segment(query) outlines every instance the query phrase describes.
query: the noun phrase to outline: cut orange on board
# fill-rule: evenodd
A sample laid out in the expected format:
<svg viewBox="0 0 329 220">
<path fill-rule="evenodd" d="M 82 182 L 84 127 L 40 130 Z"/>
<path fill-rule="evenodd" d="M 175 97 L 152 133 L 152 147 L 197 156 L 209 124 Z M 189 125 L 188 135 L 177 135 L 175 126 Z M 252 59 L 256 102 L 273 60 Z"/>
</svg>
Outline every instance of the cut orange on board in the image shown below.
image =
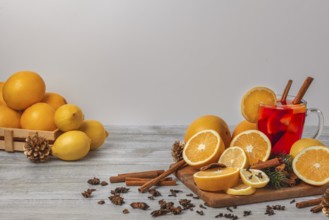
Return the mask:
<svg viewBox="0 0 329 220">
<path fill-rule="evenodd" d="M 250 195 L 256 192 L 256 188 L 254 188 L 248 185 L 246 185 L 242 183 L 238 185 L 230 188 L 227 190 L 226 191 L 227 194 L 234 195 Z"/>
<path fill-rule="evenodd" d="M 270 180 L 268 176 L 263 171 L 255 169 L 248 169 L 250 170 L 244 169 L 240 169 L 240 176 L 244 184 L 250 186 L 254 188 L 260 188 L 264 187 L 268 184 Z"/>
<path fill-rule="evenodd" d="M 248 165 L 248 160 L 246 154 L 242 148 L 238 147 L 229 147 L 224 151 L 220 157 L 218 163 L 221 163 L 227 166 L 227 167 L 244 168 Z"/>
<path fill-rule="evenodd" d="M 306 148 L 297 154 L 293 161 L 293 170 L 296 175 L 303 181 L 309 184 L 318 186 L 319 185 L 323 185 L 329 182 L 329 148 L 325 146 L 314 146 Z"/>
<path fill-rule="evenodd" d="M 232 140 L 231 145 L 232 147 L 235 146 L 242 148 L 246 154 L 248 158 L 250 165 L 256 164 L 259 160 L 264 161 L 265 161 L 269 158 L 271 151 L 271 145 L 270 141 L 266 135 L 260 131 L 256 130 L 250 130 L 243 132 L 238 135 Z"/>
<path fill-rule="evenodd" d="M 183 152 L 183 158 L 188 165 L 198 168 L 217 162 L 225 147 L 223 142 L 221 138 L 217 132 L 213 130 L 204 130 L 197 133 L 190 138 L 185 145 Z"/>
<path fill-rule="evenodd" d="M 255 87 L 246 92 L 242 98 L 241 105 L 241 112 L 245 119 L 248 121 L 252 123 L 256 123 L 258 118 L 258 112 L 259 106 L 260 104 L 269 105 L 275 105 L 277 100 L 275 93 L 270 89 L 265 87 Z"/>
<path fill-rule="evenodd" d="M 215 168 L 207 170 L 196 172 L 193 176 L 195 182 L 198 188 L 202 190 L 209 191 L 217 191 L 226 190 L 229 188 L 237 185 L 239 181 L 239 169 L 237 168 L 228 167 L 224 168 Z"/>
</svg>

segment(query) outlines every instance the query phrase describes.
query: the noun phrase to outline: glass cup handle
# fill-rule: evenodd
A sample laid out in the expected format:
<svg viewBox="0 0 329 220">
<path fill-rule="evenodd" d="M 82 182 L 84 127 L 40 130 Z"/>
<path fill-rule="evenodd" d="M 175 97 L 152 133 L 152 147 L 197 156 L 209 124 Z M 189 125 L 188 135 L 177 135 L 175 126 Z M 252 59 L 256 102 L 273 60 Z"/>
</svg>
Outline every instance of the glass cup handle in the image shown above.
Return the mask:
<svg viewBox="0 0 329 220">
<path fill-rule="evenodd" d="M 318 127 L 316 132 L 314 136 L 312 137 L 315 139 L 317 139 L 320 135 L 322 133 L 324 122 L 324 117 L 322 113 L 319 109 L 314 108 L 311 108 L 307 109 L 307 114 L 305 115 L 309 115 L 311 113 L 315 113 L 317 115 L 318 119 Z"/>
</svg>

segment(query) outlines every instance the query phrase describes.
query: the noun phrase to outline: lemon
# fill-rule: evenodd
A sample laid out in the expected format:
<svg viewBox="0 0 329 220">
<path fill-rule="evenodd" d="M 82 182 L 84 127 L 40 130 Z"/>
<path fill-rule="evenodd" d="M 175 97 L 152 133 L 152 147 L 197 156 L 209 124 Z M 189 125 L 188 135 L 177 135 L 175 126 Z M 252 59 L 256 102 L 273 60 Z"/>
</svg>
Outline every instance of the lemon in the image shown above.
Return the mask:
<svg viewBox="0 0 329 220">
<path fill-rule="evenodd" d="M 84 115 L 79 107 L 73 104 L 66 104 L 61 106 L 56 110 L 55 115 L 55 123 L 58 128 L 62 131 L 68 131 L 75 130 L 79 129 L 82 124 L 84 119 Z"/>
<path fill-rule="evenodd" d="M 94 150 L 102 146 L 108 134 L 104 127 L 99 121 L 93 120 L 85 120 L 82 124 L 79 130 L 80 130 L 87 134 L 87 135 L 91 140 L 91 150 Z"/>
<path fill-rule="evenodd" d="M 302 150 L 311 146 L 325 146 L 322 142 L 316 139 L 310 138 L 303 138 L 295 142 L 292 146 L 290 150 L 290 154 L 294 159 L 298 153 L 302 151 Z"/>
<path fill-rule="evenodd" d="M 242 184 L 242 183 L 238 185 L 228 189 L 227 191 L 226 189 L 226 193 L 232 195 L 250 195 L 256 192 L 256 189 L 248 185 Z"/>
<path fill-rule="evenodd" d="M 268 176 L 263 171 L 255 169 L 248 169 L 250 170 L 244 169 L 240 169 L 240 176 L 244 184 L 256 188 L 260 188 L 264 187 L 268 184 L 270 180 Z"/>
<path fill-rule="evenodd" d="M 245 168 L 249 165 L 248 160 L 246 154 L 242 148 L 233 146 L 228 148 L 222 153 L 222 154 L 219 159 L 218 163 L 221 163 L 227 166 L 228 167 L 243 168 Z"/>
<path fill-rule="evenodd" d="M 56 139 L 53 146 L 52 147 L 52 154 L 60 159 L 70 161 L 77 160 L 81 159 L 87 155 L 90 149 L 90 145 L 91 141 L 90 139 L 84 132 L 74 130 L 76 131 L 69 131 L 62 134 Z"/>
</svg>

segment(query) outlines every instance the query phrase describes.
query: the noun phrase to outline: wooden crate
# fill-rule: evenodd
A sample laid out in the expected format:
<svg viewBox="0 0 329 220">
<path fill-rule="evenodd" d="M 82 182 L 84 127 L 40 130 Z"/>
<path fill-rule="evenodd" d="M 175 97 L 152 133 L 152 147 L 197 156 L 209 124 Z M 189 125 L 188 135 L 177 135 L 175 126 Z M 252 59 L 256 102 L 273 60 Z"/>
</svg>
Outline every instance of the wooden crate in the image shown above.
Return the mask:
<svg viewBox="0 0 329 220">
<path fill-rule="evenodd" d="M 51 144 L 53 144 L 56 139 L 60 134 L 61 133 L 58 129 L 54 131 L 50 131 L 30 130 L 26 129 L 6 128 L 0 127 L 0 150 L 4 150 L 8 152 L 20 151 L 24 151 L 23 147 L 24 147 L 26 137 L 34 135 L 37 132 L 39 136 L 46 138 L 49 142 Z"/>
</svg>

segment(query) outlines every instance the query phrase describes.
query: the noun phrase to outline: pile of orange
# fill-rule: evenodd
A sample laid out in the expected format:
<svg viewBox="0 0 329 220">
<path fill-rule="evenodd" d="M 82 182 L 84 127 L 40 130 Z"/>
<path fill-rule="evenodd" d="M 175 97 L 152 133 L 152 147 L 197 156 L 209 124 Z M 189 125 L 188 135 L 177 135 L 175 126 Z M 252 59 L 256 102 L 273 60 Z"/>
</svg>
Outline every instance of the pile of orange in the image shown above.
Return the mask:
<svg viewBox="0 0 329 220">
<path fill-rule="evenodd" d="M 66 100 L 62 95 L 52 92 L 46 92 L 46 84 L 42 77 L 38 73 L 31 71 L 20 71 L 13 74 L 5 81 L 0 83 L 0 127 L 11 128 L 17 128 L 33 130 L 52 131 L 58 129 L 64 132 L 75 130 L 80 130 L 86 134 L 91 140 L 91 144 L 90 149 L 97 149 L 103 144 L 108 134 L 101 123 L 95 120 L 84 120 L 84 116 L 81 110 L 78 106 L 72 104 L 68 104 Z"/>
</svg>

